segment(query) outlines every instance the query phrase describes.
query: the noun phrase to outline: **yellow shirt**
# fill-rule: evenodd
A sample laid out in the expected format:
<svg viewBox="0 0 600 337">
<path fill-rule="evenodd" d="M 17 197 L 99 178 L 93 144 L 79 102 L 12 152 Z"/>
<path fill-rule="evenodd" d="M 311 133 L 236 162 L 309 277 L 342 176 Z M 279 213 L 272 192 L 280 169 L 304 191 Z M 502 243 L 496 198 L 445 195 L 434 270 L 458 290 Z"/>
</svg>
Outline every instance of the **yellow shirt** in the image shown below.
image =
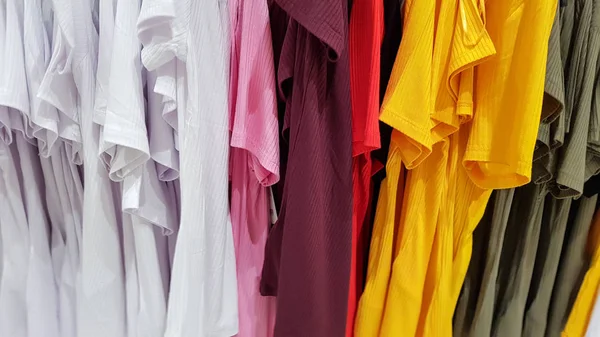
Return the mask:
<svg viewBox="0 0 600 337">
<path fill-rule="evenodd" d="M 502 1 L 495 0 L 484 3 L 487 16 L 486 28 L 498 53 L 490 61 L 479 65 L 476 70 L 475 113 L 473 117 L 473 125 L 463 163 L 471 179 L 481 188 L 509 188 L 526 184 L 530 181 L 533 154 L 540 118 L 544 86 L 548 41 L 557 2 L 544 0 L 512 0 Z"/>
<path fill-rule="evenodd" d="M 388 293 L 392 264 L 399 252 L 398 239 L 401 235 L 397 226 L 404 193 L 403 184 L 402 161 L 410 169 L 416 167 L 428 157 L 432 150 L 433 142 L 431 137 L 429 112 L 431 85 L 431 63 L 433 51 L 435 2 L 419 0 L 406 0 L 405 5 L 404 35 L 392 72 L 384 101 L 380 119 L 396 128 L 392 133 L 388 161 L 386 166 L 387 178 L 382 184 L 376 214 L 371 243 L 365 289 L 359 301 L 355 326 L 355 335 L 367 337 L 380 336 L 382 322 Z M 406 32 L 407 27 L 411 27 L 410 33 Z M 424 107 L 415 110 L 414 107 Z M 408 105 L 414 109 L 407 109 Z"/>
<path fill-rule="evenodd" d="M 529 180 L 533 150 L 541 110 L 547 42 L 556 3 L 537 0 L 503 3 L 499 1 L 488 5 L 488 23 L 483 3 L 472 0 L 441 1 L 409 0 L 405 6 L 404 34 L 384 100 L 380 119 L 394 128 L 389 158 L 401 158 L 408 169 L 399 217 L 394 206 L 400 202 L 390 190 L 391 177 L 400 176 L 400 168 L 388 170 L 388 187 L 377 207 L 377 214 L 390 214 L 394 209 L 394 217 L 377 216 L 375 227 L 389 235 L 395 231 L 395 239 L 386 238 L 385 261 L 372 253 L 368 263 L 384 267 L 385 281 L 375 282 L 373 267 L 367 276 L 367 283 L 379 287 L 378 297 L 362 295 L 355 331 L 357 336 L 451 336 L 453 312 L 470 259 L 472 246 L 472 234 L 483 213 L 492 188 L 517 186 Z M 496 43 L 501 47 L 502 55 L 491 58 Z M 378 308 L 373 315 L 365 312 L 369 301 L 369 306 Z M 513 132 L 512 124 L 517 125 L 518 134 Z M 393 262 L 390 274 L 387 263 Z M 494 29 L 494 35 L 488 33 L 486 29 Z M 473 66 L 490 59 L 473 70 Z M 521 24 L 514 26 L 513 17 Z M 498 92 L 499 98 L 489 99 Z"/>
<path fill-rule="evenodd" d="M 396 257 L 393 251 L 399 208 L 395 205 L 401 205 L 402 201 L 404 181 L 404 175 L 400 158 L 397 152 L 398 147 L 393 139 L 390 145 L 390 152 L 386 166 L 387 176 L 381 184 L 370 246 L 366 284 L 358 304 L 355 322 L 355 336 L 379 336 L 381 322 L 391 271 L 392 260 Z"/>
<path fill-rule="evenodd" d="M 420 13 L 415 10 L 431 5 L 431 1 L 415 0 L 407 8 L 404 35 L 381 111 L 381 119 L 396 129 L 400 139 L 411 139 L 397 144 L 408 169 L 413 169 L 408 172 L 396 242 L 398 254 L 393 263 L 392 272 L 379 336 L 410 336 L 421 335 L 436 336 L 451 335 L 454 305 L 452 301 L 453 279 L 453 232 L 455 197 L 461 197 L 449 176 L 454 177 L 462 167 L 455 149 L 452 163 L 449 162 L 449 151 L 454 142 L 448 136 L 458 130 L 461 120 L 467 121 L 472 109 L 472 82 L 473 71 L 468 73 L 471 80 L 461 81 L 461 72 L 484 60 L 495 52 L 488 36 L 473 38 L 474 43 L 466 46 L 462 35 L 455 34 L 460 1 L 436 1 L 434 39 L 421 38 L 426 34 L 415 22 L 431 13 Z M 420 93 L 413 91 L 414 82 L 404 83 L 394 80 L 414 73 L 409 60 L 415 50 L 423 50 L 433 48 L 430 74 L 419 73 L 421 83 L 429 76 L 431 85 Z M 477 6 L 465 6 L 462 12 L 461 24 L 468 21 L 471 28 L 482 28 L 483 24 Z M 413 61 L 414 67 L 422 70 L 428 68 L 426 54 Z M 459 206 L 468 208 L 472 201 L 459 198 Z M 417 44 L 404 43 L 415 36 Z M 421 100 L 421 104 L 415 104 L 415 96 Z M 455 42 L 457 35 L 462 39 Z M 462 94 L 470 91 L 470 96 Z"/>
<path fill-rule="evenodd" d="M 562 335 L 564 337 L 579 337 L 585 335 L 592 311 L 594 305 L 597 297 L 600 285 L 600 211 L 596 211 L 592 225 L 588 237 L 589 238 L 587 248 L 592 260 L 590 267 L 587 271 L 566 325 Z"/>
</svg>

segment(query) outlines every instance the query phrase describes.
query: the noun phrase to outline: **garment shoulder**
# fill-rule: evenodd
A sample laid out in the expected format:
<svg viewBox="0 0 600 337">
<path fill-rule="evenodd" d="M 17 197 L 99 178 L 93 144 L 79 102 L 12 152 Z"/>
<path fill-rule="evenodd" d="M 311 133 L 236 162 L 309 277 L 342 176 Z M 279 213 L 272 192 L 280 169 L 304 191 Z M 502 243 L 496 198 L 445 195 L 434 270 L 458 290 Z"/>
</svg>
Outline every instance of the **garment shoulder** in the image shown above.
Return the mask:
<svg viewBox="0 0 600 337">
<path fill-rule="evenodd" d="M 277 4 L 286 11 L 289 16 L 295 20 L 312 34 L 325 43 L 332 51 L 332 58 L 337 58 L 347 47 L 348 0 L 276 0 Z"/>
</svg>

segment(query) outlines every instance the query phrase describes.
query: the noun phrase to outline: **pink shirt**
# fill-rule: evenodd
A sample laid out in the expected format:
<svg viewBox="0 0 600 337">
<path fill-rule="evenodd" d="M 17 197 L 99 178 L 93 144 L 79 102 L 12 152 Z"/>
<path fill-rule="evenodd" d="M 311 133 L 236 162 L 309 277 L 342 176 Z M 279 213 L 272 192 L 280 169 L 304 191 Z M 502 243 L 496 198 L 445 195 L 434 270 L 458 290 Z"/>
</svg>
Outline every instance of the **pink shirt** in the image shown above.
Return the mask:
<svg viewBox="0 0 600 337">
<path fill-rule="evenodd" d="M 278 124 L 276 108 L 276 87 L 268 9 L 266 0 L 230 0 L 231 30 L 232 35 L 230 92 L 231 98 L 231 146 L 230 169 L 232 189 L 231 198 L 231 216 L 236 254 L 238 286 L 239 330 L 238 337 L 272 336 L 274 323 L 275 299 L 271 297 L 262 297 L 259 293 L 259 285 L 264 257 L 264 248 L 269 228 L 269 191 L 267 187 L 279 181 L 279 145 Z"/>
</svg>

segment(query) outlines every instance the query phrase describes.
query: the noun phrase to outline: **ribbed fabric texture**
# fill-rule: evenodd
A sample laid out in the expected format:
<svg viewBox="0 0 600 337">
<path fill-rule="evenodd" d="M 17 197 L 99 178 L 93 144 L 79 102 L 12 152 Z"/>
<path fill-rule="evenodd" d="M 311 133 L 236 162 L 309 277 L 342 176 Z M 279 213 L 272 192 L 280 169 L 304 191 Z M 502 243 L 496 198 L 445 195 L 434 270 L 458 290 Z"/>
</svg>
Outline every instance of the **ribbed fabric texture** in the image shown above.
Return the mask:
<svg viewBox="0 0 600 337">
<path fill-rule="evenodd" d="M 557 138 L 558 133 L 557 126 L 564 117 L 564 112 L 566 103 L 565 98 L 565 90 L 564 71 L 562 63 L 561 48 L 561 35 L 560 6 L 557 6 L 548 44 L 548 54 L 547 59 L 541 122 L 539 126 L 537 139 L 534 153 L 532 173 L 532 181 L 537 184 L 549 182 L 555 179 L 555 173 L 557 158 L 555 151 L 557 147 L 562 146 L 562 140 Z"/>
<path fill-rule="evenodd" d="M 557 4 L 553 2 L 529 2 L 522 5 L 516 1 L 499 3 L 486 3 L 486 28 L 499 56 L 478 66 L 476 74 L 477 92 L 475 99 L 476 110 L 473 119 L 473 126 L 464 160 L 465 166 L 474 182 L 481 187 L 490 188 L 504 188 L 520 186 L 529 182 L 531 177 L 531 164 L 540 117 L 549 37 Z M 516 137 L 491 137 L 493 130 L 508 129 L 512 129 Z M 512 9 L 519 4 L 519 10 Z"/>
<path fill-rule="evenodd" d="M 102 163 L 98 156 L 99 143 L 92 113 L 94 105 L 95 83 L 95 72 L 97 64 L 97 37 L 92 16 L 91 3 L 83 1 L 62 1 L 61 7 L 57 11 L 64 11 L 65 19 L 73 21 L 72 32 L 66 33 L 75 39 L 67 53 L 75 57 L 70 62 L 72 78 L 78 91 L 76 112 L 80 113 L 76 119 L 80 121 L 83 144 L 83 160 L 85 188 L 84 194 L 82 240 L 81 275 L 81 295 L 78 299 L 77 314 L 77 335 L 96 336 L 127 336 L 126 307 L 125 280 L 122 251 L 120 247 L 120 229 L 121 221 L 120 210 L 112 207 L 119 204 L 119 196 L 114 194 L 114 188 Z M 99 203 L 108 207 L 96 207 Z"/>
<path fill-rule="evenodd" d="M 548 315 L 548 323 L 546 329 L 546 336 L 552 337 L 560 335 L 567 321 L 582 282 L 582 277 L 587 269 L 589 261 L 586 255 L 586 244 L 596 205 L 597 195 L 590 198 L 584 197 L 575 202 L 578 207 L 572 207 L 573 220 L 569 225 L 565 234 L 564 247 L 561 257 L 557 276 L 555 281 L 550 308 Z"/>
<path fill-rule="evenodd" d="M 418 166 L 431 152 L 432 143 L 430 131 L 429 111 L 431 92 L 431 62 L 425 60 L 430 60 L 433 53 L 435 3 L 416 0 L 405 2 L 404 13 L 405 14 L 403 40 L 396 58 L 384 100 L 382 104 L 380 119 L 397 130 L 392 137 L 397 139 L 399 153 L 408 170 Z M 413 107 L 427 107 L 427 110 L 423 111 Z M 409 66 L 421 62 L 418 66 Z M 410 94 L 405 89 L 410 87 Z"/>
<path fill-rule="evenodd" d="M 229 137 L 229 126 L 230 112 L 228 104 L 230 41 L 228 1 L 183 1 L 176 4 L 184 23 L 182 29 L 188 37 L 184 40 L 187 53 L 183 67 L 186 86 L 182 97 L 177 97 L 179 148 L 180 152 L 181 210 L 180 225 L 173 265 L 165 337 L 182 337 L 224 335 L 234 336 L 238 331 L 238 309 L 235 252 L 229 212 L 228 191 Z M 175 45 L 179 38 L 174 36 L 172 41 Z"/>
<path fill-rule="evenodd" d="M 541 185 L 530 184 L 516 190 L 511 211 L 506 229 L 504 242 L 500 259 L 500 266 L 501 270 L 496 281 L 497 288 L 494 318 L 492 325 L 492 335 L 501 336 L 519 336 L 523 327 L 523 318 L 537 254 L 545 199 L 545 186 Z"/>
<path fill-rule="evenodd" d="M 536 257 L 532 278 L 527 297 L 527 304 L 524 318 L 522 336 L 543 337 L 548 323 L 548 312 L 558 268 L 567 226 L 572 199 L 556 199 L 548 194 L 545 201 Z"/>
<path fill-rule="evenodd" d="M 348 315 L 346 321 L 346 337 L 354 336 L 354 324 L 358 300 L 363 289 L 363 271 L 365 248 L 363 244 L 365 234 L 364 226 L 370 201 L 371 185 L 371 177 L 373 173 L 373 167 L 371 159 L 371 151 L 378 149 L 380 145 L 379 124 L 379 108 L 380 62 L 381 44 L 384 32 L 383 9 L 383 0 L 372 1 L 360 0 L 355 0 L 352 6 L 349 27 L 349 43 L 350 77 L 352 106 L 353 202 L 352 229 L 352 250 L 348 304 Z"/>
<path fill-rule="evenodd" d="M 117 1 L 114 9 L 115 17 L 115 28 L 113 33 L 112 44 L 104 47 L 113 50 L 110 59 L 110 74 L 108 83 L 107 101 L 100 139 L 100 151 L 106 153 L 103 157 L 109 169 L 109 177 L 114 181 L 122 181 L 147 161 L 150 157 L 148 140 L 145 119 L 145 109 L 142 78 L 142 66 L 140 58 L 141 44 L 137 37 L 137 22 L 140 11 L 141 1 Z"/>
<path fill-rule="evenodd" d="M 583 184 L 586 179 L 586 144 L 588 140 L 588 133 L 590 122 L 590 113 L 596 73 L 597 64 L 600 53 L 600 35 L 597 29 L 591 30 L 592 20 L 597 27 L 600 17 L 598 9 L 594 10 L 593 1 L 575 1 L 567 6 L 576 6 L 576 13 L 575 21 L 577 25 L 572 36 L 573 43 L 570 61 L 567 65 L 566 96 L 569 105 L 566 111 L 568 137 L 560 151 L 560 160 L 558 166 L 556 180 L 557 185 L 553 192 L 554 196 L 561 197 L 574 196 L 583 193 Z"/>
<path fill-rule="evenodd" d="M 454 336 L 490 336 L 491 332 L 495 303 L 495 297 L 497 286 L 496 280 L 500 270 L 500 259 L 505 237 L 504 233 L 509 219 L 511 206 L 513 202 L 515 189 L 495 191 L 490 200 L 483 218 L 473 234 L 473 256 L 485 256 L 484 259 L 472 259 L 465 279 L 461 296 L 458 302 L 454 320 Z"/>
<path fill-rule="evenodd" d="M 381 132 L 382 148 L 373 152 L 375 162 L 385 163 L 386 167 L 373 178 L 373 199 L 371 204 L 374 210 L 373 226 L 371 236 L 365 239 L 368 243 L 368 254 L 365 284 L 358 305 L 355 317 L 354 332 L 355 336 L 367 336 L 378 335 L 391 272 L 392 263 L 397 253 L 393 248 L 397 233 L 397 225 L 404 189 L 404 171 L 397 151 L 390 152 L 391 128 L 381 122 L 380 127 Z M 403 3 L 395 0 L 385 0 L 384 5 L 384 35 L 381 50 L 381 70 L 379 99 L 383 99 L 400 43 L 402 32 L 402 19 Z M 386 171 L 393 174 L 385 178 Z"/>
<path fill-rule="evenodd" d="M 494 53 L 494 48 L 484 31 L 478 6 L 471 4 L 462 10 L 464 22 L 457 22 L 458 2 L 441 2 L 437 4 L 413 0 L 405 5 L 404 39 L 397 56 L 384 100 L 380 119 L 394 128 L 387 166 L 388 184 L 400 174 L 400 166 L 390 166 L 393 156 L 399 156 L 409 170 L 399 219 L 394 219 L 395 207 L 378 205 L 375 228 L 385 226 L 390 228 L 381 232 L 390 234 L 398 221 L 394 255 L 380 249 L 379 256 L 385 262 L 389 257 L 393 262 L 387 295 L 381 303 L 370 303 L 371 308 L 383 307 L 383 315 L 359 316 L 356 330 L 365 329 L 365 333 L 378 333 L 384 335 L 450 335 L 452 330 L 452 315 L 459 290 L 454 284 L 453 273 L 461 280 L 467 270 L 471 249 L 471 233 L 483 213 L 489 194 L 473 185 L 464 172 L 461 163 L 470 130 L 467 126 L 457 134 L 461 123 L 469 121 L 473 114 L 473 73 L 470 69 Z M 480 28 L 485 37 L 469 41 L 467 35 L 471 32 L 463 29 L 466 22 Z M 385 271 L 378 282 L 379 286 L 383 285 L 387 276 Z M 378 297 L 367 297 L 367 289 L 362 297 L 373 302 Z M 384 201 L 383 196 L 391 191 L 381 190 L 380 203 Z M 396 317 L 403 317 L 402 325 L 397 323 Z M 394 206 L 394 193 L 386 197 L 391 199 Z M 383 226 L 376 221 L 387 221 Z M 382 327 L 376 328 L 380 319 Z"/>
<path fill-rule="evenodd" d="M 349 65 L 348 54 L 348 4 L 346 0 L 327 1 L 311 0 L 276 0 L 271 11 L 272 30 L 279 34 L 285 32 L 284 40 L 274 39 L 274 46 L 278 83 L 285 105 L 283 121 L 286 144 L 282 149 L 282 158 L 287 158 L 285 177 L 279 220 L 271 230 L 267 242 L 261 285 L 263 295 L 277 295 L 277 309 L 274 336 L 313 336 L 317 337 L 344 336 L 346 329 L 352 241 L 352 138 Z"/>
<path fill-rule="evenodd" d="M 418 166 L 408 173 L 398 233 L 398 255 L 394 261 L 381 330 L 381 334 L 418 335 L 434 336 L 451 334 L 452 315 L 459 289 L 453 285 L 453 272 L 462 280 L 470 258 L 470 234 L 482 215 L 488 196 L 481 195 L 463 172 L 460 162 L 470 131 L 468 127 L 447 139 L 459 129 L 460 123 L 468 121 L 472 115 L 473 72 L 467 70 L 494 53 L 494 49 L 489 39 L 484 38 L 471 45 L 467 44 L 461 22 L 457 22 L 454 13 L 459 10 L 457 1 L 437 3 L 439 16 L 431 18 L 431 26 L 427 26 L 429 20 L 422 19 L 428 5 L 417 1 L 406 4 L 405 40 L 401 46 L 383 105 L 381 119 L 401 132 L 392 135 L 392 144 L 397 138 L 398 150 L 408 168 Z M 474 25 L 480 17 L 477 7 L 468 6 L 463 18 Z M 428 69 L 426 65 L 411 66 L 412 62 L 424 62 L 432 54 L 432 68 Z M 421 78 L 420 83 L 426 85 L 420 93 L 414 83 L 417 77 Z M 409 36 L 415 37 L 414 46 L 404 42 Z M 394 322 L 394 317 L 404 317 L 404 323 L 399 325 Z M 423 103 L 417 104 L 414 99 L 425 99 Z M 430 79 L 430 87 L 422 78 Z M 409 85 L 412 91 L 402 92 Z M 428 107 L 424 111 L 414 106 Z M 456 222 L 465 227 L 453 227 Z"/>
<path fill-rule="evenodd" d="M 239 317 L 239 337 L 272 336 L 275 317 L 275 298 L 260 296 L 260 279 L 270 221 L 269 210 L 270 186 L 279 180 L 279 140 L 276 101 L 275 71 L 273 65 L 273 52 L 267 0 L 235 0 L 229 2 L 231 26 L 230 120 L 231 138 L 230 172 L 231 186 L 231 197 L 230 208 L 236 257 Z"/>
</svg>

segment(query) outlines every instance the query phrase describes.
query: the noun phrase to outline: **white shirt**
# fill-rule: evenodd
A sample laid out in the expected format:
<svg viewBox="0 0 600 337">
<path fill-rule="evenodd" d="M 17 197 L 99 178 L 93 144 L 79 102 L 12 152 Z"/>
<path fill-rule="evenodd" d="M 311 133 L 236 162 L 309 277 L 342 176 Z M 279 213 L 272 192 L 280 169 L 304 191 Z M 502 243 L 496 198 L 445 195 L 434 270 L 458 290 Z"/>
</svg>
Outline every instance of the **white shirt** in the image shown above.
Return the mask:
<svg viewBox="0 0 600 337">
<path fill-rule="evenodd" d="M 26 294 L 29 257 L 29 230 L 18 179 L 14 164 L 19 162 L 18 157 L 14 157 L 16 150 L 16 143 L 10 146 L 0 141 L 0 201 L 0 229 L 2 237 L 3 259 L 2 265 L 3 269 L 0 281 L 0 336 L 27 336 L 27 324 L 28 320 Z"/>
<path fill-rule="evenodd" d="M 38 145 L 40 154 L 45 157 L 49 156 L 58 138 L 58 114 L 55 108 L 37 96 L 42 81 L 51 56 L 50 43 L 44 22 L 45 16 L 49 13 L 42 13 L 42 0 L 24 0 L 24 7 L 23 23 L 24 33 L 24 52 L 30 103 L 30 114 L 33 130 L 33 135 L 39 140 Z"/>
<path fill-rule="evenodd" d="M 70 8 L 60 8 L 50 11 L 45 8 L 56 5 L 50 0 L 42 0 L 44 22 L 47 29 L 52 29 L 52 51 L 48 58 L 45 73 L 37 90 L 31 94 L 41 100 L 40 107 L 50 110 L 49 115 L 56 120 L 60 140 L 55 145 L 57 151 L 52 151 L 49 160 L 41 160 L 46 184 L 46 197 L 52 229 L 51 242 L 53 263 L 58 292 L 58 319 L 61 337 L 77 337 L 77 298 L 78 284 L 77 280 L 80 270 L 80 253 L 82 218 L 83 185 L 76 165 L 82 162 L 82 142 L 77 109 L 77 90 L 71 69 L 72 49 L 74 42 L 74 32 L 71 23 L 72 13 Z M 64 3 L 60 2 L 55 4 L 64 7 Z"/>
<path fill-rule="evenodd" d="M 111 49 L 113 53 L 110 65 L 111 75 L 109 80 L 106 113 L 104 121 L 101 150 L 105 151 L 111 158 L 109 167 L 111 180 L 122 180 L 122 210 L 127 214 L 123 214 L 123 244 L 125 263 L 128 336 L 158 337 L 163 335 L 166 312 L 166 301 L 159 257 L 156 234 L 153 225 L 160 226 L 165 234 L 170 234 L 174 226 L 176 208 L 169 205 L 167 185 L 159 180 L 154 163 L 149 161 L 150 151 L 145 121 L 147 120 L 143 94 L 143 75 L 140 57 L 141 44 L 138 38 L 138 16 L 140 16 L 140 0 L 117 0 L 116 7 L 114 34 Z M 166 131 L 170 133 L 172 129 L 166 124 Z M 149 16 L 147 22 L 153 21 Z"/>
<path fill-rule="evenodd" d="M 164 95 L 154 92 L 157 78 L 156 71 L 147 72 L 147 95 L 148 99 L 147 110 L 147 122 L 149 142 L 150 154 L 156 165 L 156 169 L 159 179 L 163 181 L 173 181 L 179 177 L 179 153 L 175 147 L 174 134 L 174 130 L 163 117 L 164 106 L 163 99 Z"/>
<path fill-rule="evenodd" d="M 14 109 L 15 116 L 11 116 L 12 121 L 23 125 L 23 131 L 26 138 L 32 143 L 36 143 L 33 139 L 33 129 L 29 124 L 29 115 L 30 113 L 29 100 L 23 45 L 23 33 L 22 29 L 23 19 L 23 5 L 22 1 L 14 0 L 3 0 L 5 13 L 5 30 L 2 49 L 0 49 L 0 53 L 3 53 L 0 82 L 0 104 Z M 17 122 L 18 118 L 22 122 Z"/>
<path fill-rule="evenodd" d="M 108 102 L 101 142 L 101 151 L 107 153 L 110 157 L 110 178 L 115 181 L 120 181 L 138 167 L 144 164 L 150 158 L 145 119 L 143 95 L 142 72 L 140 57 L 141 45 L 137 37 L 136 26 L 142 0 L 118 0 L 116 7 L 115 22 L 110 69 L 110 78 Z"/>
<path fill-rule="evenodd" d="M 49 245 L 50 237 L 43 192 L 44 183 L 37 148 L 28 143 L 21 135 L 16 135 L 15 140 L 20 164 L 17 168 L 20 175 L 22 194 L 26 212 L 29 230 L 29 258 L 27 278 L 27 311 L 28 337 L 61 337 L 58 321 L 56 315 L 48 315 L 57 311 L 58 305 L 58 296 L 56 283 Z"/>
<path fill-rule="evenodd" d="M 186 109 L 181 108 L 178 96 L 181 197 L 181 221 L 175 254 L 169 301 L 166 337 L 229 336 L 235 335 L 238 331 L 236 274 L 232 230 L 228 212 L 228 141 L 229 135 L 228 86 L 229 53 L 228 10 L 226 1 L 199 0 L 183 2 L 181 6 L 189 5 L 188 47 L 186 60 L 187 96 Z"/>
<path fill-rule="evenodd" d="M 98 57 L 95 94 L 94 113 L 94 122 L 101 125 L 104 125 L 109 94 L 109 85 L 111 72 L 110 67 L 112 59 L 114 30 L 115 20 L 116 0 L 100 0 L 98 3 L 100 20 L 99 25 Z"/>
<path fill-rule="evenodd" d="M 98 157 L 99 142 L 98 137 L 98 127 L 93 121 L 94 96 L 95 92 L 95 78 L 98 36 L 93 23 L 91 0 L 54 0 L 54 4 L 63 3 L 62 7 L 54 6 L 55 10 L 66 9 L 72 10 L 75 42 L 71 50 L 73 58 L 71 68 L 79 99 L 78 109 L 83 145 L 84 180 L 85 184 L 84 194 L 81 254 L 81 290 L 78 294 L 77 328 L 78 336 L 93 337 L 126 337 L 125 283 L 119 233 L 121 226 L 121 211 L 114 208 L 119 199 L 118 194 L 112 193 L 115 189 Z"/>
<path fill-rule="evenodd" d="M 65 1 L 43 0 L 44 4 L 51 1 L 54 15 L 52 38 L 52 52 L 43 78 L 35 95 L 55 108 L 58 114 L 58 129 L 59 137 L 63 140 L 69 160 L 76 164 L 82 164 L 81 152 L 82 141 L 77 108 L 77 88 L 74 81 L 71 66 L 73 57 L 74 33 L 72 22 L 73 15 L 72 10 Z"/>
<path fill-rule="evenodd" d="M 13 211 L 17 208 L 19 201 L 25 213 L 26 219 L 14 218 L 20 223 L 14 224 L 28 229 L 29 233 L 18 238 L 12 245 L 23 245 L 24 257 L 28 261 L 19 267 L 25 270 L 11 272 L 27 276 L 20 285 L 16 285 L 15 293 L 20 297 L 25 288 L 25 301 L 26 317 L 21 323 L 26 325 L 26 336 L 59 336 L 58 324 L 53 316 L 43 315 L 49 311 L 54 311 L 57 306 L 57 297 L 54 274 L 50 257 L 48 225 L 41 193 L 43 182 L 37 148 L 32 148 L 30 143 L 38 144 L 33 138 L 35 129 L 32 125 L 28 86 L 25 61 L 25 45 L 32 42 L 24 40 L 24 5 L 23 1 L 7 0 L 6 5 L 6 29 L 3 40 L 5 51 L 3 58 L 4 69 L 0 78 L 0 105 L 8 106 L 11 120 L 11 127 L 20 132 L 13 137 L 13 149 L 12 162 L 8 162 L 3 168 L 11 182 L 6 182 L 9 197 L 16 198 L 10 202 L 15 204 Z M 20 323 L 11 322 L 7 325 L 16 325 Z M 7 303 L 0 298 L 1 305 Z M 6 309 L 2 308 L 1 317 Z M 12 277 L 7 273 L 3 273 L 7 277 Z M 44 63 L 42 55 L 42 68 Z"/>
<path fill-rule="evenodd" d="M 61 337 L 76 337 L 76 274 L 79 264 L 79 242 L 81 238 L 81 222 L 83 189 L 77 169 L 68 158 L 65 145 L 59 142 L 58 147 L 58 153 L 53 153 L 50 158 L 41 160 L 46 188 L 46 198 L 52 233 L 51 242 L 52 257 L 58 292 L 58 306 L 57 311 Z"/>
</svg>

